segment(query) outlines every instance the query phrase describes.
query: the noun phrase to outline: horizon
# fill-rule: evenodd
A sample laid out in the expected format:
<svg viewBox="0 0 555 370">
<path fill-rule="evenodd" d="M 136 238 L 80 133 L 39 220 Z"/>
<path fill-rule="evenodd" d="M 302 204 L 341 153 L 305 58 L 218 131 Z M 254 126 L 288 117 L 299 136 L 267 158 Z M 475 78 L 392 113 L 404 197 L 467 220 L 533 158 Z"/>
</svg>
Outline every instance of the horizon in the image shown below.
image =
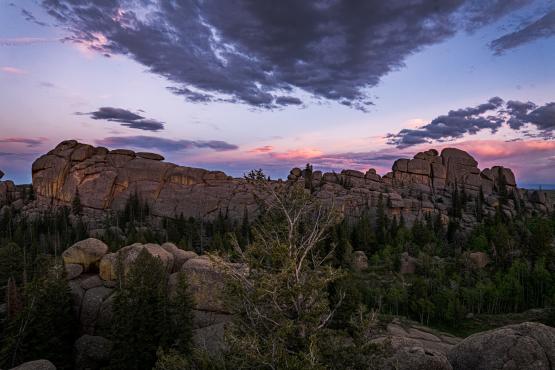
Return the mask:
<svg viewBox="0 0 555 370">
<path fill-rule="evenodd" d="M 535 190 L 555 190 L 555 183 L 530 183 L 520 182 L 518 178 L 516 178 L 517 186 L 521 188 Z M 305 167 L 303 165 L 299 165 L 290 168 L 287 172 L 277 176 L 270 176 L 272 180 L 286 180 L 291 170 L 296 167 L 302 169 Z M 351 168 L 326 168 L 315 166 L 317 167 L 313 167 L 315 171 L 330 172 L 339 172 L 342 170 L 346 170 Z M 257 168 L 253 168 L 242 172 L 226 172 L 226 175 L 236 178 L 242 178 L 251 170 Z M 16 185 L 24 185 L 31 184 L 32 180 L 26 183 L 22 182 L 16 182 Z M 391 171 L 382 172 L 376 172 L 380 177 Z M 213 171 L 218 171 L 221 169 L 215 168 L 204 168 Z M 187 164 L 173 163 L 179 166 L 192 167 L 185 165 Z M 395 159 L 391 159 L 391 166 L 390 170 L 394 170 L 392 168 Z M 478 169 L 483 170 L 487 167 L 480 167 L 480 163 L 478 163 Z M 118 149 L 132 149 L 130 148 L 113 148 L 113 150 Z M 406 157 L 400 157 L 396 159 L 402 159 L 404 158 L 411 159 Z M 163 162 L 169 162 L 165 157 Z M 11 180 L 8 178 L 2 178 L 5 180 Z M 436 149 L 431 147 L 427 149 Z M 305 165 L 312 164 L 310 163 L 306 163 Z M 88 143 L 80 143 L 83 144 L 90 144 Z M 440 156 L 442 154 L 438 151 Z M 44 156 L 46 153 L 43 153 Z M 369 168 L 365 170 L 371 169 Z"/>
<path fill-rule="evenodd" d="M 32 162 L 63 140 L 73 138 L 93 145 L 161 153 L 170 163 L 221 171 L 236 177 L 255 168 L 261 168 L 273 178 L 285 178 L 292 167 L 303 167 L 307 162 L 324 171 L 347 169 L 389 171 L 394 160 L 433 148 L 455 147 L 469 152 L 478 162 L 481 169 L 498 165 L 513 169 L 519 186 L 555 187 L 555 64 L 555 2 L 550 0 L 460 1 L 440 4 L 424 0 L 407 6 L 377 2 L 349 3 L 334 0 L 309 3 L 283 2 L 270 8 L 245 1 L 219 3 L 213 0 L 194 5 L 124 1 L 104 3 L 69 1 L 0 1 L 0 16 L 0 170 L 17 183 L 30 183 Z"/>
</svg>

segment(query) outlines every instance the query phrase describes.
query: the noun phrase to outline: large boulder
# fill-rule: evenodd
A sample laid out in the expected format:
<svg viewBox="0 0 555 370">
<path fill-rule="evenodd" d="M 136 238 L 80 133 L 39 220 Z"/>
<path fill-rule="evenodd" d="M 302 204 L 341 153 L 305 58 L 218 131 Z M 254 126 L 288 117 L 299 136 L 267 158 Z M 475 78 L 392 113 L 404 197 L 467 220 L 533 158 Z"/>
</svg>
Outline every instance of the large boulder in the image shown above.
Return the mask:
<svg viewBox="0 0 555 370">
<path fill-rule="evenodd" d="M 393 164 L 392 168 L 393 172 L 406 172 L 408 171 L 408 167 L 409 159 L 403 158 L 399 159 L 397 159 Z"/>
<path fill-rule="evenodd" d="M 75 370 L 97 370 L 102 368 L 108 364 L 110 359 L 110 353 L 113 347 L 112 341 L 100 336 L 83 335 L 74 343 L 75 353 Z"/>
<path fill-rule="evenodd" d="M 89 271 L 94 267 L 98 268 L 98 264 L 101 259 L 108 251 L 108 246 L 100 240 L 92 238 L 90 238 L 78 242 L 74 244 L 61 254 L 65 264 L 78 264 L 82 266 L 85 271 Z"/>
<path fill-rule="evenodd" d="M 407 171 L 410 173 L 424 175 L 429 176 L 431 173 L 431 165 L 429 161 L 422 159 L 414 158 L 416 159 L 413 159 L 408 162 Z"/>
<path fill-rule="evenodd" d="M 448 182 L 452 184 L 456 183 L 461 184 L 465 183 L 466 174 L 479 174 L 480 172 L 477 166 L 477 161 L 468 153 L 459 149 L 453 148 L 446 148 L 442 150 L 441 155 L 443 164 L 446 168 L 446 174 Z"/>
<path fill-rule="evenodd" d="M 226 274 L 216 261 L 203 257 L 190 259 L 183 264 L 181 271 L 186 275 L 189 286 L 198 310 L 222 312 L 226 312 L 223 301 L 222 293 L 225 285 Z"/>
<path fill-rule="evenodd" d="M 173 255 L 174 260 L 173 267 L 173 272 L 180 271 L 183 264 L 188 260 L 193 258 L 197 258 L 199 256 L 195 252 L 191 251 L 186 251 L 179 248 L 174 244 L 168 242 L 161 245 L 162 248 Z"/>
<path fill-rule="evenodd" d="M 83 332 L 89 334 L 94 334 L 97 321 L 103 302 L 109 298 L 113 291 L 114 290 L 103 286 L 99 286 L 85 291 L 85 293 L 82 302 L 80 316 L 80 321 Z"/>
<path fill-rule="evenodd" d="M 26 362 L 16 367 L 11 369 L 12 370 L 56 370 L 56 368 L 50 361 L 46 360 L 34 360 L 36 361 L 32 361 Z"/>
<path fill-rule="evenodd" d="M 495 166 L 491 168 L 491 172 L 492 172 L 494 178 L 493 181 L 498 181 L 499 177 L 503 177 L 505 182 L 507 186 L 516 186 L 516 182 L 514 174 L 511 169 L 500 166 Z"/>
<path fill-rule="evenodd" d="M 196 348 L 199 348 L 211 354 L 216 354 L 221 353 L 224 348 L 224 339 L 225 323 L 219 323 L 217 324 L 193 330 L 193 342 Z"/>
<path fill-rule="evenodd" d="M 356 271 L 360 271 L 368 269 L 368 259 L 366 255 L 363 251 L 354 251 L 352 254 L 352 268 Z"/>
<path fill-rule="evenodd" d="M 408 252 L 405 252 L 401 254 L 400 261 L 400 273 L 403 274 L 411 274 L 415 273 L 416 269 L 417 259 L 409 255 Z"/>
<path fill-rule="evenodd" d="M 372 343 L 389 345 L 392 351 L 392 355 L 387 359 L 384 368 L 388 370 L 451 370 L 453 369 L 446 356 L 441 352 L 423 347 L 419 341 L 410 338 L 398 337 L 385 337 L 372 340 Z"/>
<path fill-rule="evenodd" d="M 117 263 L 118 253 L 109 253 L 104 255 L 100 261 L 99 268 L 99 275 L 101 279 L 107 281 L 116 280 L 117 276 Z"/>
<path fill-rule="evenodd" d="M 521 324 L 512 325 L 472 335 L 453 347 L 448 354 L 448 358 L 454 370 L 551 370 L 555 369 L 555 329 L 539 323 L 526 322 Z"/>
<path fill-rule="evenodd" d="M 102 263 L 103 279 L 108 280 L 108 276 L 115 277 L 116 265 L 117 258 L 121 258 L 121 262 L 123 267 L 124 273 L 127 274 L 142 250 L 145 250 L 154 257 L 159 258 L 165 267 L 166 270 L 169 274 L 173 268 L 174 258 L 172 254 L 160 246 L 153 243 L 145 244 L 136 243 L 122 248 L 118 251 L 116 256 L 112 256 Z M 111 271 L 108 275 L 107 271 Z"/>
<path fill-rule="evenodd" d="M 72 280 L 78 277 L 83 271 L 83 266 L 79 264 L 75 264 L 69 263 L 65 265 L 66 280 Z"/>
<path fill-rule="evenodd" d="M 163 247 L 159 245 L 150 243 L 144 244 L 136 243 L 122 248 L 117 252 L 104 255 L 99 264 L 99 274 L 102 280 L 107 281 L 116 280 L 117 267 L 120 259 L 124 274 L 128 273 L 131 267 L 142 250 L 146 250 L 152 256 L 160 259 L 168 273 L 174 272 L 174 262 L 177 256 L 181 264 L 189 258 L 193 257 L 190 252 L 182 251 L 170 243 L 166 243 Z"/>
<path fill-rule="evenodd" d="M 473 252 L 469 254 L 469 258 L 476 267 L 480 269 L 486 267 L 489 262 L 489 258 L 487 254 L 483 252 Z"/>
<path fill-rule="evenodd" d="M 244 265 L 227 263 L 219 260 L 215 257 L 201 256 L 201 257 L 190 259 L 185 262 L 181 269 L 181 273 L 185 274 L 196 305 L 197 310 L 216 312 L 228 312 L 224 305 L 222 293 L 224 289 L 226 280 L 228 277 L 226 269 L 232 269 L 239 273 L 246 273 L 246 268 Z M 170 276 L 170 288 L 176 285 L 179 273 L 175 273 Z"/>
<path fill-rule="evenodd" d="M 0 170 L 0 179 L 3 178 L 4 174 L 4 172 Z"/>
</svg>

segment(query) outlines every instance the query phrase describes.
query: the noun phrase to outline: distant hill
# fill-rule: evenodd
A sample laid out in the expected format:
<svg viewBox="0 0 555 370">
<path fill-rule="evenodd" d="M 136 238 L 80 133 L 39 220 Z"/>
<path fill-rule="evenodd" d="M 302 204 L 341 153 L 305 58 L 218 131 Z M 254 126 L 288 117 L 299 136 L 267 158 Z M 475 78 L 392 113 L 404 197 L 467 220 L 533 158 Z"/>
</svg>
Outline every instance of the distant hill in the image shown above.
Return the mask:
<svg viewBox="0 0 555 370">
<path fill-rule="evenodd" d="M 555 184 L 540 184 L 526 183 L 522 183 L 524 184 L 519 184 L 519 187 L 526 189 L 535 190 L 541 189 L 544 190 L 555 190 Z"/>
</svg>

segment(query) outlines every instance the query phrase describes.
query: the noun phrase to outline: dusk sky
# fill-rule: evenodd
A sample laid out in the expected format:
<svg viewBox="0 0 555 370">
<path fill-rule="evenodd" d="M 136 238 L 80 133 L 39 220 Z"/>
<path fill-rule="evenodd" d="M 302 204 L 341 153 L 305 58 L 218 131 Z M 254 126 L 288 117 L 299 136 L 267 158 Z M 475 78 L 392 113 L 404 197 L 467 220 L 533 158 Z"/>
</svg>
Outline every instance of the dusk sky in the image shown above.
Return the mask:
<svg viewBox="0 0 555 370">
<path fill-rule="evenodd" d="M 390 170 L 393 160 L 431 148 L 457 147 L 469 151 L 483 168 L 498 164 L 514 169 L 519 184 L 555 184 L 555 0 L 413 0 L 323 1 L 202 0 L 192 1 L 108 0 L 87 1 L 73 0 L 0 0 L 0 170 L 17 183 L 30 183 L 32 161 L 64 139 L 74 139 L 95 145 L 161 153 L 170 161 L 182 165 L 222 170 L 234 177 L 259 166 L 273 177 L 286 177 L 291 167 L 312 163 L 316 169 L 331 170 L 376 168 L 381 175 Z"/>
</svg>

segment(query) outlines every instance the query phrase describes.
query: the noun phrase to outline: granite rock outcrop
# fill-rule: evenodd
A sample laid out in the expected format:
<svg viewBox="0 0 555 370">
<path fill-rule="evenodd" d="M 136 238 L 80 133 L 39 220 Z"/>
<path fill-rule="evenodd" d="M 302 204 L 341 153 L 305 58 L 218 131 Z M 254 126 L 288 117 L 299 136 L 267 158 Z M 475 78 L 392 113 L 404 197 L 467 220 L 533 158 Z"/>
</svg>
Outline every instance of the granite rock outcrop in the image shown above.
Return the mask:
<svg viewBox="0 0 555 370">
<path fill-rule="evenodd" d="M 152 153 L 137 153 L 124 149 L 110 150 L 70 140 L 63 142 L 33 163 L 33 185 L 38 201 L 25 209 L 31 213 L 50 206 L 69 205 L 78 193 L 85 215 L 84 219 L 90 229 L 98 228 L 106 212 L 122 210 L 131 195 L 135 194 L 148 203 L 153 217 L 193 217 L 205 220 L 213 219 L 220 213 L 239 220 L 247 211 L 250 216 L 257 213 L 257 205 L 252 187 L 245 179 L 228 177 L 224 172 L 175 165 L 164 161 L 162 156 Z M 299 168 L 293 168 L 285 181 L 277 180 L 278 187 L 294 183 L 310 187 L 316 197 L 337 207 L 347 216 L 358 217 L 362 212 L 375 210 L 381 201 L 388 216 L 402 218 L 407 225 L 428 214 L 439 217 L 444 224 L 448 223 L 453 205 L 453 195 L 456 191 L 464 193 L 467 200 L 461 212 L 462 227 L 471 226 L 476 222 L 476 204 L 479 200 L 484 215 L 493 215 L 499 207 L 509 218 L 520 212 L 547 212 L 553 209 L 553 201 L 542 192 L 517 188 L 514 173 L 508 168 L 497 166 L 480 170 L 477 162 L 470 154 L 455 148 L 446 148 L 439 152 L 433 149 L 418 153 L 411 159 L 399 159 L 392 165 L 392 171 L 380 176 L 373 168 L 363 172 L 355 170 L 344 170 L 339 173 L 314 171 L 309 173 Z M 501 202 L 501 196 L 508 198 Z"/>
</svg>

